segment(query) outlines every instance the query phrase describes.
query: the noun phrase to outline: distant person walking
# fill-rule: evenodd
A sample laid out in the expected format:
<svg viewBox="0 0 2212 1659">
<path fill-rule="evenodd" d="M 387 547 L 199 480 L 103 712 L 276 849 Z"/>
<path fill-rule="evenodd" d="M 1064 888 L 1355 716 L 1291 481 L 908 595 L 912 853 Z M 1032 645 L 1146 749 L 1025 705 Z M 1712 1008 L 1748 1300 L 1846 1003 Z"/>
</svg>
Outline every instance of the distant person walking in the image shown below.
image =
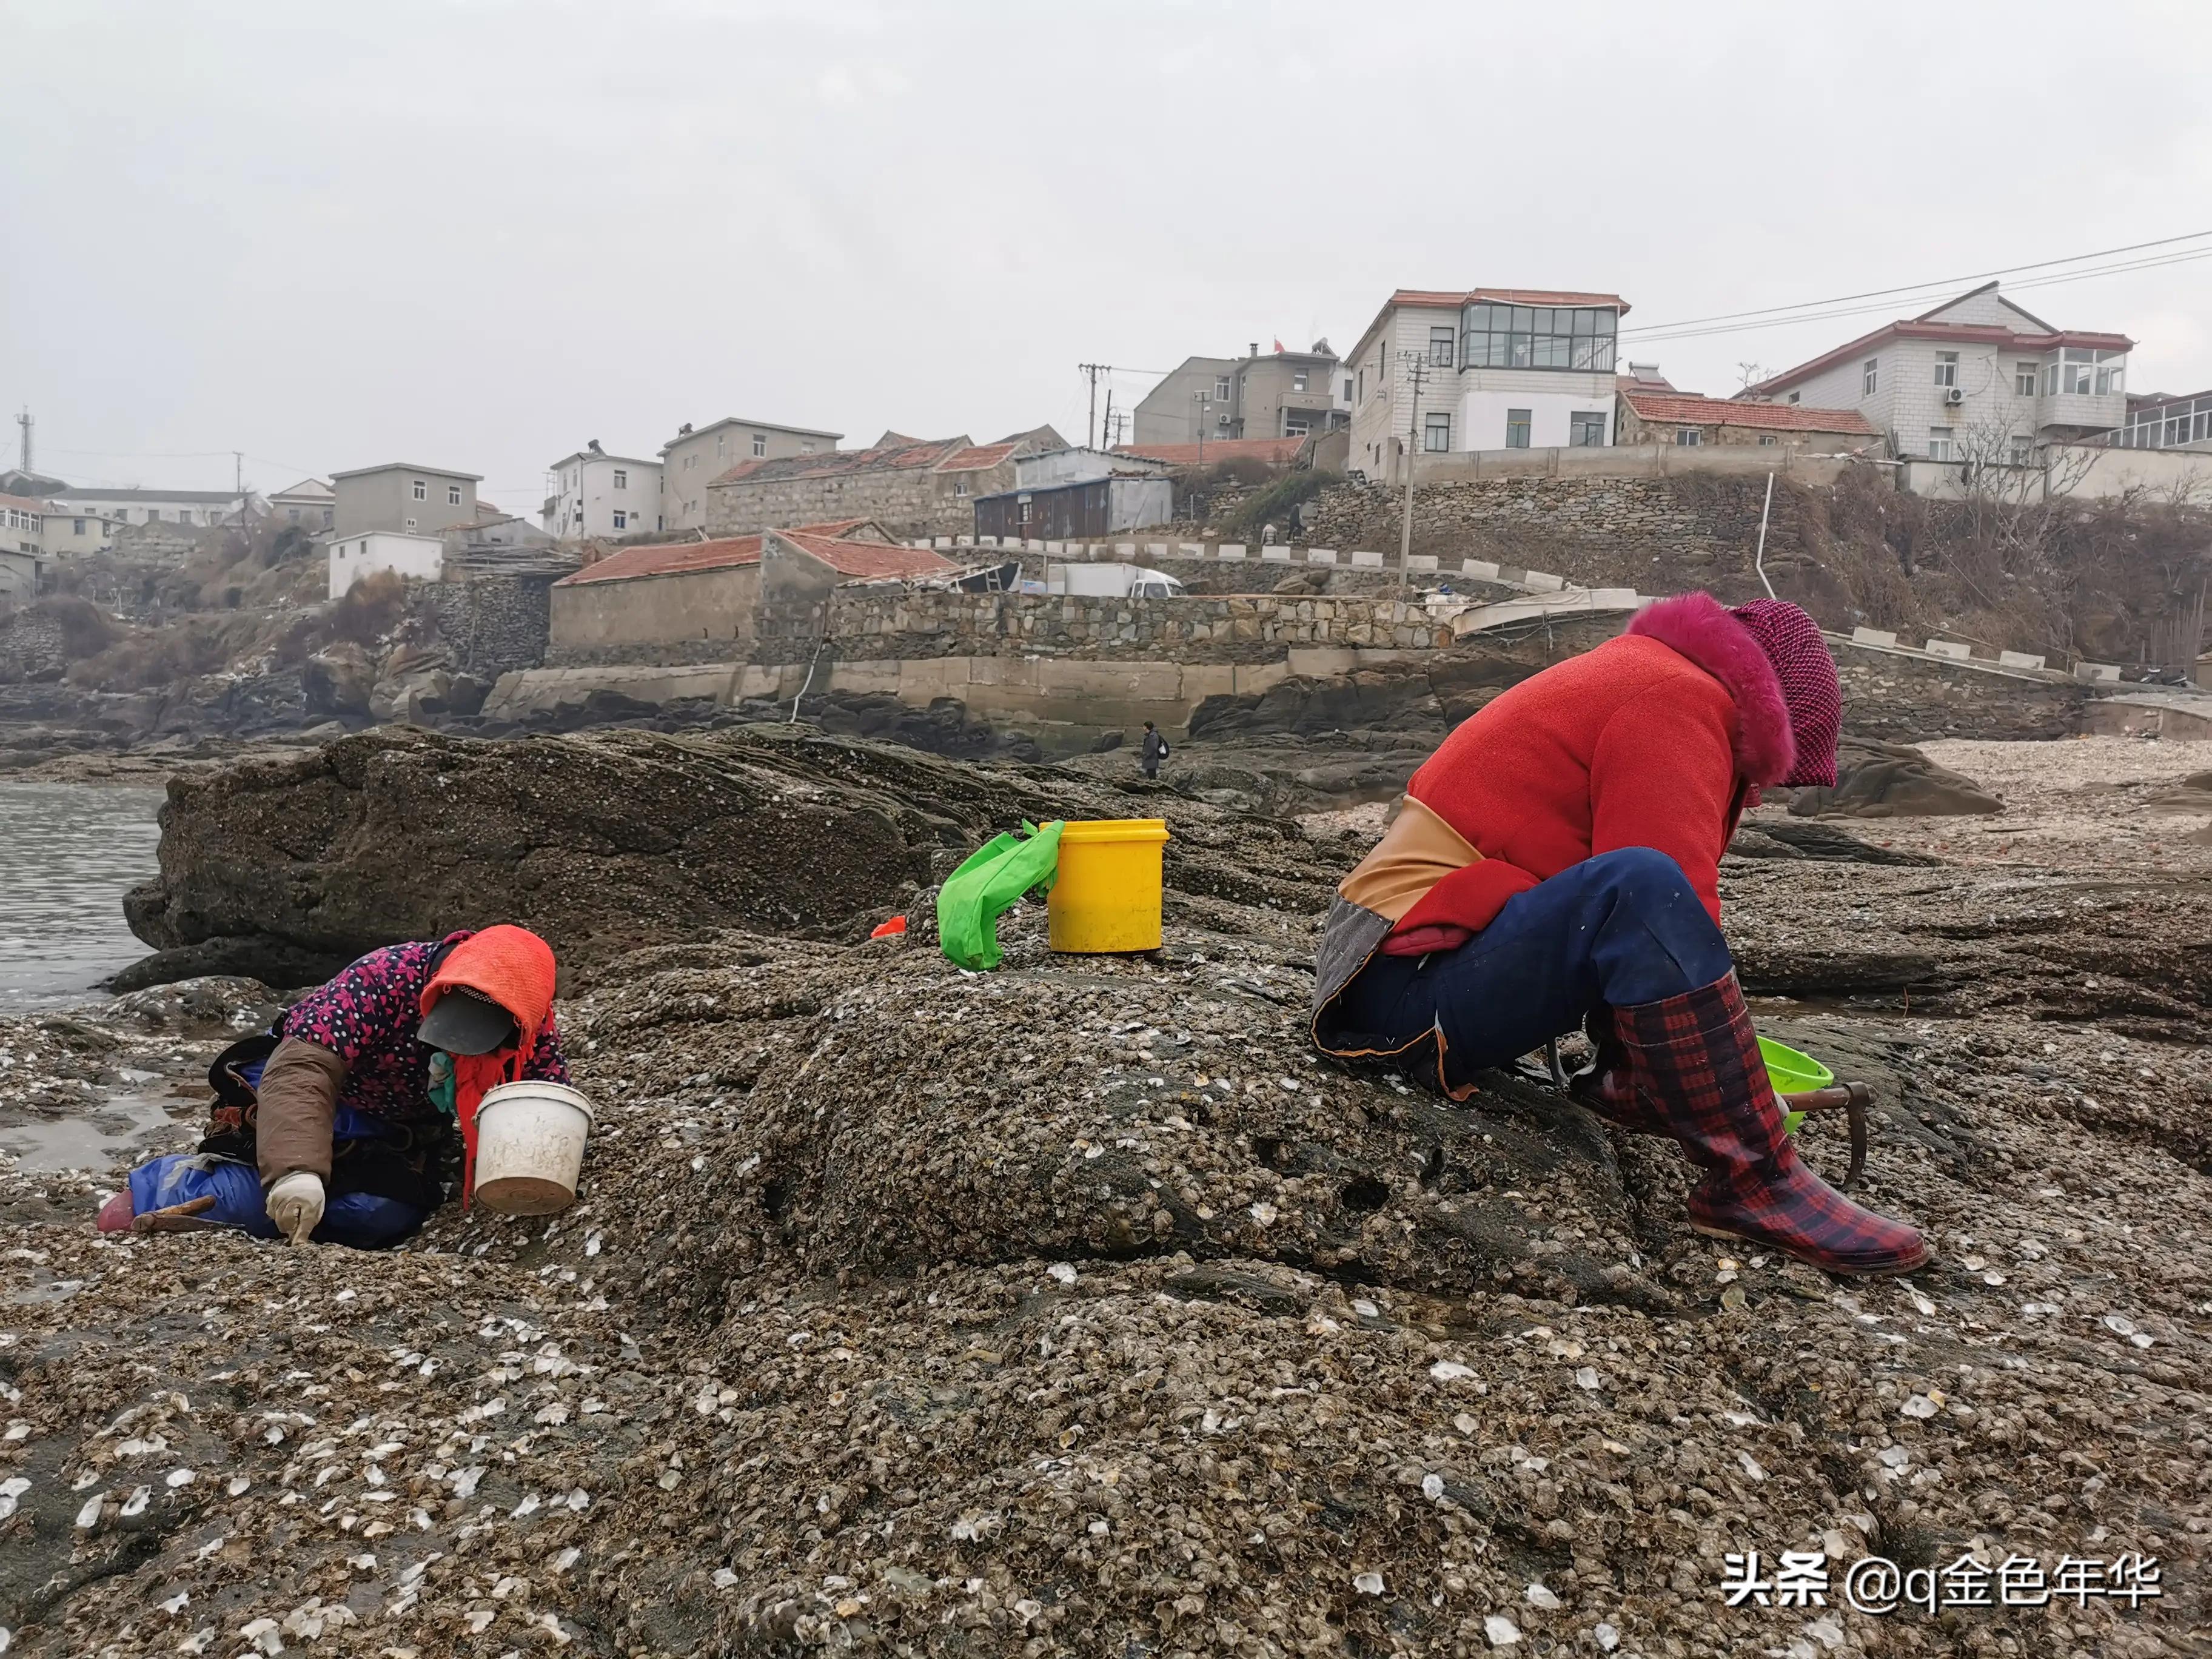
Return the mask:
<svg viewBox="0 0 2212 1659">
<path fill-rule="evenodd" d="M 1288 526 L 1288 540 L 1294 544 L 1298 544 L 1304 533 L 1305 526 L 1302 504 L 1294 504 L 1289 515 Z"/>
<path fill-rule="evenodd" d="M 1145 721 L 1145 732 L 1140 748 L 1140 764 L 1143 774 L 1147 779 L 1157 779 L 1160 764 L 1170 753 L 1170 745 L 1152 720 Z"/>
</svg>

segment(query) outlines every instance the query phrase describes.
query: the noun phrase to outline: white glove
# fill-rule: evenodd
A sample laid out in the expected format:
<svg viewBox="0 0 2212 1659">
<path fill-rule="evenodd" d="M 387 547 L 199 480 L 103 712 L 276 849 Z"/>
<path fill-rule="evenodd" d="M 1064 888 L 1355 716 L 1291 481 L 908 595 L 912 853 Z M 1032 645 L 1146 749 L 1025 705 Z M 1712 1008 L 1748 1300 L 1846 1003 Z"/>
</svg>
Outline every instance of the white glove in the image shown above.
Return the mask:
<svg viewBox="0 0 2212 1659">
<path fill-rule="evenodd" d="M 295 1244 L 306 1243 L 324 1216 L 325 1199 L 322 1179 L 311 1171 L 296 1170 L 282 1176 L 269 1188 L 265 1200 L 267 1212 L 278 1229 Z"/>
</svg>

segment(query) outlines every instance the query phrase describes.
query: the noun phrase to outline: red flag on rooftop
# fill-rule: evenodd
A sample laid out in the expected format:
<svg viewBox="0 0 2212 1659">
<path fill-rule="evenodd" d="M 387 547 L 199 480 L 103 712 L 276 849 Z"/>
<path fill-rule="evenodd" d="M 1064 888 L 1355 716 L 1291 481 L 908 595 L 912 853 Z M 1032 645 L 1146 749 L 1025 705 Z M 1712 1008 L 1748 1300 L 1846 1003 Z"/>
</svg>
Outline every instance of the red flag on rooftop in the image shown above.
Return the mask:
<svg viewBox="0 0 2212 1659">
<path fill-rule="evenodd" d="M 1273 342 L 1273 351 L 1277 354 L 1281 354 L 1285 350 L 1281 340 L 1278 337 Z"/>
</svg>

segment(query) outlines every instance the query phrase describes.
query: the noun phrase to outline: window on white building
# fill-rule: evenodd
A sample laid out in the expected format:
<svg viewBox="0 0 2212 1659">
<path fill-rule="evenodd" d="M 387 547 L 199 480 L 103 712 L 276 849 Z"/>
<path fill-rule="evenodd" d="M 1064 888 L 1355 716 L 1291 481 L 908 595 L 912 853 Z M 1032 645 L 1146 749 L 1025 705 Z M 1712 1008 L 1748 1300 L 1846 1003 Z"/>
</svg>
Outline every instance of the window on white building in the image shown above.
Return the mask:
<svg viewBox="0 0 2212 1659">
<path fill-rule="evenodd" d="M 1293 372 L 1292 390 L 1296 392 L 1304 393 L 1309 388 L 1309 374 L 1307 371 L 1301 370 Z"/>
<path fill-rule="evenodd" d="M 1445 453 L 1449 452 L 1451 418 L 1448 413 L 1431 413 L 1425 417 L 1424 433 L 1424 450 L 1431 453 Z"/>
<path fill-rule="evenodd" d="M 1948 388 L 1956 387 L 1960 354 L 1954 351 L 1936 353 L 1934 368 L 1934 385 L 1939 387 Z"/>
<path fill-rule="evenodd" d="M 1364 388 L 1365 371 L 1363 368 L 1357 374 L 1357 385 L 1355 402 L 1364 402 Z"/>
<path fill-rule="evenodd" d="M 1676 428 L 1674 442 L 1678 447 L 1700 447 L 1702 443 L 1702 429 L 1695 427 L 1684 427 Z"/>
<path fill-rule="evenodd" d="M 1231 397 L 1231 383 L 1228 377 L 1218 377 L 1215 385 L 1213 401 L 1224 404 L 1230 401 Z"/>
<path fill-rule="evenodd" d="M 73 519 L 73 525 L 72 534 L 76 536 L 82 536 L 87 533 L 86 529 L 86 520 L 82 518 Z"/>
<path fill-rule="evenodd" d="M 1353 382 L 1348 376 L 1344 382 L 1343 390 L 1343 397 L 1347 404 L 1353 400 Z"/>
<path fill-rule="evenodd" d="M 1614 368 L 1618 313 L 1613 307 L 1547 307 L 1480 303 L 1468 306 L 1463 313 L 1464 343 L 1459 357 L 1462 368 L 1559 368 L 1610 373 Z"/>
<path fill-rule="evenodd" d="M 616 469 L 613 473 L 613 488 L 617 490 L 627 490 L 627 471 L 623 469 Z"/>
<path fill-rule="evenodd" d="M 1449 367 L 1454 362 L 1455 331 L 1449 326 L 1432 326 L 1429 331 L 1429 361 L 1431 365 Z"/>
<path fill-rule="evenodd" d="M 617 509 L 612 514 L 613 528 L 617 531 L 625 530 L 628 526 L 628 515 L 625 511 Z"/>
<path fill-rule="evenodd" d="M 459 506 L 462 504 L 463 493 L 461 486 L 458 484 L 453 484 L 448 486 L 448 506 Z"/>
<path fill-rule="evenodd" d="M 1869 358 L 1863 364 L 1863 396 L 1873 396 L 1878 389 L 1879 372 L 1879 358 Z"/>
<path fill-rule="evenodd" d="M 765 434 L 756 433 L 751 435 L 751 453 L 756 458 L 764 457 L 767 450 L 767 439 Z"/>
<path fill-rule="evenodd" d="M 1570 432 L 1570 447 L 1602 447 L 1606 444 L 1607 413 L 1601 410 L 1575 411 L 1571 414 Z"/>
<path fill-rule="evenodd" d="M 1927 451 L 1929 459 L 1938 461 L 1949 461 L 1954 458 L 1954 429 L 1949 426 L 1931 427 L 1929 430 Z"/>
<path fill-rule="evenodd" d="M 717 434 L 716 446 L 716 451 L 718 457 L 725 453 L 726 450 L 727 434 Z"/>
<path fill-rule="evenodd" d="M 2015 366 L 2015 395 L 2024 398 L 2033 398 L 2038 395 L 2040 375 L 2040 366 L 2037 362 L 2018 362 Z"/>
<path fill-rule="evenodd" d="M 1506 412 L 1505 445 L 1509 448 L 1527 448 L 1531 447 L 1532 411 L 1525 409 L 1509 409 Z"/>
<path fill-rule="evenodd" d="M 412 481 L 412 498 L 418 501 L 427 501 L 427 481 L 418 478 Z"/>
<path fill-rule="evenodd" d="M 1800 402 L 1801 394 L 1797 392 L 1793 391 L 1787 395 L 1786 403 L 1791 405 L 1797 405 Z"/>
<path fill-rule="evenodd" d="M 2121 393 L 2124 389 L 2125 352 L 2122 351 L 2101 351 L 2083 348 L 2068 348 L 2047 355 L 2045 360 L 2044 395 L 2059 392 L 2102 396 Z"/>
<path fill-rule="evenodd" d="M 2032 434 L 2014 434 L 2010 438 L 2008 459 L 2012 465 L 2017 466 L 2027 466 L 2034 464 L 2035 439 Z"/>
<path fill-rule="evenodd" d="M 817 446 L 813 441 L 802 441 L 800 450 L 802 453 L 809 454 L 816 453 Z"/>
</svg>

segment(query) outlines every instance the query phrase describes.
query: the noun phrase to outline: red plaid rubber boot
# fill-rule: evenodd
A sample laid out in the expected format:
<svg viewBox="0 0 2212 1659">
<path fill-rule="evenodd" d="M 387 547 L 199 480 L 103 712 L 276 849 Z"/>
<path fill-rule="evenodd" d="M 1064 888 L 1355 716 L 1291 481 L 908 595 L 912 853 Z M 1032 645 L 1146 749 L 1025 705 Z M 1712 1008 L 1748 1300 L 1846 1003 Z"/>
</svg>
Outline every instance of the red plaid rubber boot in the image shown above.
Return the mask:
<svg viewBox="0 0 2212 1659">
<path fill-rule="evenodd" d="M 1594 1063 L 1570 1079 L 1571 1096 L 1595 1115 L 1632 1133 L 1669 1137 L 1673 1131 L 1647 1091 L 1637 1087 L 1635 1069 L 1613 1029 L 1613 1017 L 1611 1009 L 1602 1009 L 1591 1018 L 1594 1027 L 1601 1022 L 1603 1030 L 1592 1032 L 1598 1048 Z"/>
<path fill-rule="evenodd" d="M 1701 1234 L 1768 1245 L 1837 1275 L 1877 1275 L 1911 1272 L 1927 1262 L 1929 1253 L 1917 1230 L 1854 1205 L 1805 1166 L 1787 1136 L 1736 980 L 1732 974 L 1714 984 L 1663 1000 L 1615 1010 L 1616 1030 L 1631 1056 L 1638 1091 L 1657 1105 L 1687 1155 L 1707 1171 L 1687 1200 L 1691 1224 Z"/>
</svg>

